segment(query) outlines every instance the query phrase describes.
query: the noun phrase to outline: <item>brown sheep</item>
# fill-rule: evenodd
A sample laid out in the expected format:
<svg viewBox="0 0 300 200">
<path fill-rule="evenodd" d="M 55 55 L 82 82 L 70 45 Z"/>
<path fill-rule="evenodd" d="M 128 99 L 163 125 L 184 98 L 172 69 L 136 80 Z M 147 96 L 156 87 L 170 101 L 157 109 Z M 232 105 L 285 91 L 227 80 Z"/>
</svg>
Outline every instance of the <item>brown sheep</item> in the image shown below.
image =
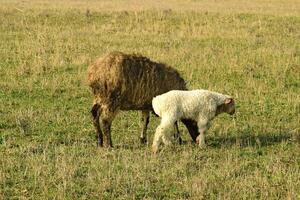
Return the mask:
<svg viewBox="0 0 300 200">
<path fill-rule="evenodd" d="M 104 144 L 107 147 L 112 147 L 111 133 L 110 132 L 112 122 L 119 110 L 142 110 L 142 120 L 143 126 L 141 136 L 141 142 L 146 142 L 146 132 L 149 121 L 149 112 L 153 111 L 152 106 L 152 99 L 156 96 L 172 90 L 186 90 L 186 83 L 176 70 L 164 64 L 155 62 L 143 56 L 134 54 L 126 54 L 119 52 L 111 52 L 100 58 L 88 67 L 88 81 L 93 93 L 93 104 L 91 112 L 93 116 L 93 122 L 95 127 L 99 145 L 103 147 L 103 132 L 105 137 Z M 186 119 L 181 121 L 186 125 L 194 141 L 198 135 L 198 130 L 196 122 Z M 179 134 L 177 124 L 175 124 L 177 137 Z M 177 139 L 181 141 L 181 137 Z"/>
</svg>

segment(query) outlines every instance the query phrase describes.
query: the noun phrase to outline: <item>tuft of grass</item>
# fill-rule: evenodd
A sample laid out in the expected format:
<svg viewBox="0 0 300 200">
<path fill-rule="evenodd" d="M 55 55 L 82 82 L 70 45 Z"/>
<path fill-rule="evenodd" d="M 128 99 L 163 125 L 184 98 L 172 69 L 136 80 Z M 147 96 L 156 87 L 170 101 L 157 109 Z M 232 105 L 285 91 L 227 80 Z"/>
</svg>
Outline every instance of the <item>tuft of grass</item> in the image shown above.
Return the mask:
<svg viewBox="0 0 300 200">
<path fill-rule="evenodd" d="M 0 199 L 300 199 L 300 99 L 299 2 L 294 0 L 284 1 L 278 0 L 250 1 L 193 1 L 181 2 L 168 0 L 163 3 L 147 0 L 142 3 L 134 1 L 38 1 L 2 0 L 0 6 L 0 164 Z M 150 148 L 152 137 L 159 120 L 152 115 L 148 131 L 148 145 L 139 145 L 139 116 L 137 112 L 121 112 L 113 123 L 112 134 L 115 148 L 107 150 L 97 147 L 89 110 L 92 96 L 86 83 L 86 70 L 89 63 L 104 53 L 114 50 L 141 53 L 155 60 L 164 62 L 178 69 L 188 83 L 189 88 L 204 88 L 234 95 L 237 103 L 236 117 L 220 116 L 215 120 L 207 138 L 208 147 L 203 151 L 193 144 L 185 128 L 180 125 L 185 144 L 163 149 L 159 155 L 151 155 Z"/>
</svg>

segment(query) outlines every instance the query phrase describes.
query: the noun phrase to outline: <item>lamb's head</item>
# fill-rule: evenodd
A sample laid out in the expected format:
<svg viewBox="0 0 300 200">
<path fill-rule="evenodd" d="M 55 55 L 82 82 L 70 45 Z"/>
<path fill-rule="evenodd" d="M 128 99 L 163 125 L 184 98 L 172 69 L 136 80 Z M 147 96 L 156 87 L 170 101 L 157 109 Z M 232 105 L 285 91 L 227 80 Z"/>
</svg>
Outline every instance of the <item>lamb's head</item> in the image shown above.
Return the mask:
<svg viewBox="0 0 300 200">
<path fill-rule="evenodd" d="M 224 112 L 229 114 L 232 115 L 235 113 L 235 102 L 233 98 L 231 97 L 227 97 L 224 101 L 224 103 L 223 103 L 217 107 L 217 113 L 219 114 Z"/>
</svg>

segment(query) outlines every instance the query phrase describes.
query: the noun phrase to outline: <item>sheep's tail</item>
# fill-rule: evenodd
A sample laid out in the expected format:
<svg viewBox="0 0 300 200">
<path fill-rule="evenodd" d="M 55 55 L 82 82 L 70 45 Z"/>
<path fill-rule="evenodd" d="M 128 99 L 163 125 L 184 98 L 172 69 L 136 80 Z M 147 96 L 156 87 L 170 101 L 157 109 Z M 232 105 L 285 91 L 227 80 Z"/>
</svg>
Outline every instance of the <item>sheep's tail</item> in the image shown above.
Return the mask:
<svg viewBox="0 0 300 200">
<path fill-rule="evenodd" d="M 101 109 L 100 104 L 97 104 L 97 103 L 93 105 L 91 111 L 91 115 L 92 113 L 93 118 L 97 118 L 98 115 L 100 115 L 100 107 Z"/>
<path fill-rule="evenodd" d="M 94 119 L 98 118 L 99 117 L 100 117 L 102 110 L 102 108 L 100 102 L 98 98 L 94 98 L 93 101 L 92 110 L 91 108 L 91 113 Z"/>
</svg>

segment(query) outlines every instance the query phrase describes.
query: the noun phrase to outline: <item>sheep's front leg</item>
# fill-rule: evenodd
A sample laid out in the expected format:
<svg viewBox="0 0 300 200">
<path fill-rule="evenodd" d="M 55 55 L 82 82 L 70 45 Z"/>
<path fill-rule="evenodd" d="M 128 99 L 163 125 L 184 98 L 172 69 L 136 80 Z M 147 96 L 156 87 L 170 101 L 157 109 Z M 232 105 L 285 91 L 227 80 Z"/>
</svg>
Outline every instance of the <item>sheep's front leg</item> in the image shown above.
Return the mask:
<svg viewBox="0 0 300 200">
<path fill-rule="evenodd" d="M 149 121 L 149 116 L 150 118 L 149 111 L 142 111 L 141 114 L 142 130 L 140 137 L 140 142 L 143 144 L 147 143 L 147 128 Z"/>
<path fill-rule="evenodd" d="M 112 143 L 111 134 L 111 125 L 114 118 L 116 114 L 116 111 L 111 111 L 112 109 L 107 108 L 105 109 L 104 109 L 100 116 L 100 123 L 102 131 L 104 134 L 104 146 L 107 147 L 113 147 Z"/>
</svg>

